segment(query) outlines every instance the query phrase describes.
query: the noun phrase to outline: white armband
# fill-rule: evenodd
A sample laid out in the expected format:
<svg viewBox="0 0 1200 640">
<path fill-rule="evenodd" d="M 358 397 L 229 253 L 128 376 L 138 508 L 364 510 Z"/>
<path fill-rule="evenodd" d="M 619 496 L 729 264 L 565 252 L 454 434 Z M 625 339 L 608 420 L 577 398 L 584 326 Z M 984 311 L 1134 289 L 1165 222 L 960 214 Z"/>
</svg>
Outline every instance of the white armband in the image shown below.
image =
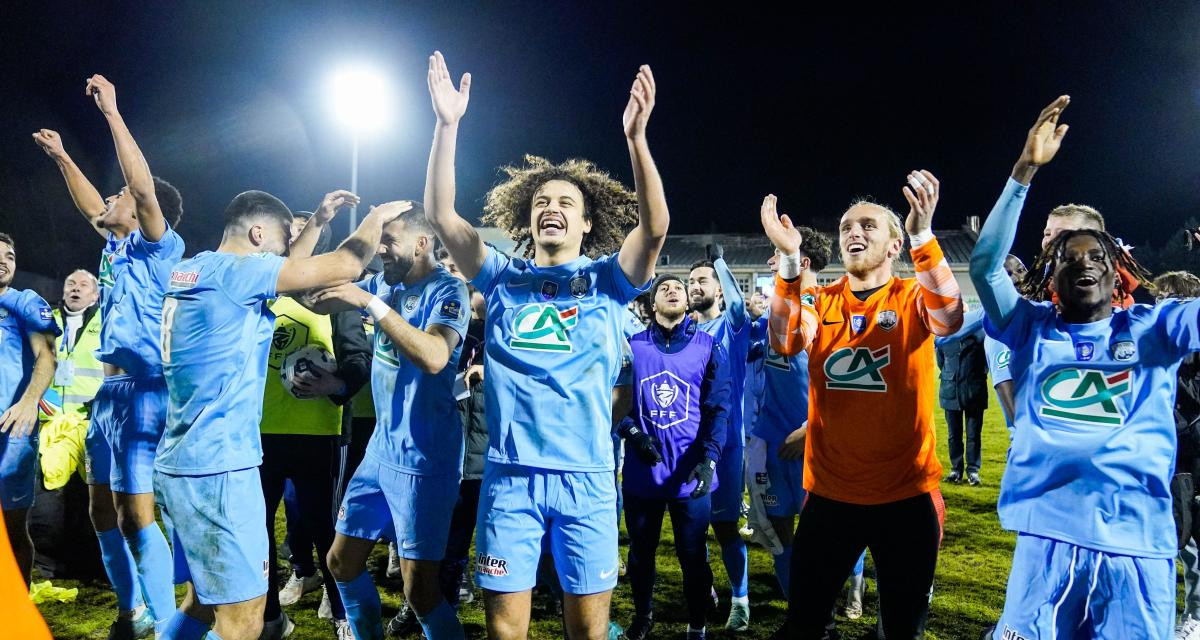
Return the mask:
<svg viewBox="0 0 1200 640">
<path fill-rule="evenodd" d="M 381 321 L 392 309 L 383 300 L 376 296 L 373 296 L 369 303 L 366 305 L 365 309 L 370 316 L 377 322 Z"/>
<path fill-rule="evenodd" d="M 792 280 L 799 277 L 801 269 L 801 253 L 797 252 L 793 254 L 780 256 L 778 267 L 778 275 L 785 280 Z"/>
</svg>

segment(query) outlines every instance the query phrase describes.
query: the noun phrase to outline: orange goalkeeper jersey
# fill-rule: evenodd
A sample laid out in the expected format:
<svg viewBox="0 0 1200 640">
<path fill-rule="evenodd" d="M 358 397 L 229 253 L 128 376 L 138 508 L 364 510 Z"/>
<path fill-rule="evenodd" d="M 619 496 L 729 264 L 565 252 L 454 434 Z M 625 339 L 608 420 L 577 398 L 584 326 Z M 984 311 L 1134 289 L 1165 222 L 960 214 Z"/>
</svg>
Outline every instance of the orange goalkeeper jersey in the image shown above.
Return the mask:
<svg viewBox="0 0 1200 640">
<path fill-rule="evenodd" d="M 793 355 L 807 349 L 809 355 L 810 399 L 804 470 L 804 488 L 818 495 L 839 501 L 867 505 L 894 502 L 937 489 L 943 471 L 936 456 L 933 413 L 937 389 L 933 337 L 953 334 L 962 323 L 962 294 L 935 238 L 911 252 L 916 272 L 915 278 L 894 278 L 862 302 L 852 294 L 846 276 L 831 285 L 802 290 L 798 279 L 790 283 L 777 277 L 769 322 L 771 347 L 780 354 Z"/>
</svg>

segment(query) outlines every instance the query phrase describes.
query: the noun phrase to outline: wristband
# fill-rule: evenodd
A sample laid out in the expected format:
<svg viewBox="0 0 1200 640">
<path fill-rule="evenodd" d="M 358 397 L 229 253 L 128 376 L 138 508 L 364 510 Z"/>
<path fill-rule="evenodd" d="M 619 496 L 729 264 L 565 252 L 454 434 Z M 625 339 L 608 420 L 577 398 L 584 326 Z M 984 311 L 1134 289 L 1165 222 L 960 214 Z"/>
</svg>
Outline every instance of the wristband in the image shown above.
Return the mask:
<svg viewBox="0 0 1200 640">
<path fill-rule="evenodd" d="M 934 239 L 934 235 L 931 229 L 928 229 L 917 233 L 910 234 L 910 243 L 912 248 L 915 249 L 920 247 Z"/>
<path fill-rule="evenodd" d="M 789 255 L 780 255 L 778 267 L 778 275 L 785 280 L 793 280 L 799 276 L 801 271 L 801 254 L 799 251 Z"/>
<path fill-rule="evenodd" d="M 381 321 L 392 309 L 383 300 L 376 296 L 373 296 L 369 303 L 366 305 L 365 309 L 370 316 L 377 322 Z"/>
</svg>

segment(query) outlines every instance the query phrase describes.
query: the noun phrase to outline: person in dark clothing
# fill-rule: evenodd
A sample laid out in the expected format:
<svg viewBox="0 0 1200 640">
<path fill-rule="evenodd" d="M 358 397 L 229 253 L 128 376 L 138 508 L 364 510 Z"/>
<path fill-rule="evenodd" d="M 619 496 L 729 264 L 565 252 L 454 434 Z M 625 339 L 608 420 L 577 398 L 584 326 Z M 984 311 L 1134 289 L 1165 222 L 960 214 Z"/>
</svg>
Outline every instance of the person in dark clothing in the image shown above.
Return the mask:
<svg viewBox="0 0 1200 640">
<path fill-rule="evenodd" d="M 987 379 L 988 371 L 983 329 L 980 325 L 975 331 L 935 339 L 936 359 L 940 372 L 940 403 L 945 412 L 949 432 L 948 447 L 951 460 L 951 469 L 944 481 L 956 483 L 963 481 L 965 464 L 965 479 L 972 487 L 981 484 L 979 473 L 981 462 L 981 437 L 984 412 L 987 406 L 988 390 Z"/>
<path fill-rule="evenodd" d="M 654 281 L 654 318 L 650 328 L 630 338 L 633 373 L 633 409 L 618 428 L 632 454 L 626 460 L 623 475 L 625 518 L 630 541 L 627 573 L 633 593 L 635 616 L 625 635 L 631 640 L 649 638 L 653 624 L 653 591 L 656 574 L 655 561 L 664 512 L 670 511 L 676 551 L 681 567 L 688 613 L 688 638 L 703 638 L 713 579 L 707 559 L 706 533 L 710 518 L 710 492 L 727 479 L 714 477 L 726 435 L 731 389 L 727 358 L 722 346 L 687 316 L 688 300 L 686 285 L 677 277 L 663 274 Z"/>
</svg>

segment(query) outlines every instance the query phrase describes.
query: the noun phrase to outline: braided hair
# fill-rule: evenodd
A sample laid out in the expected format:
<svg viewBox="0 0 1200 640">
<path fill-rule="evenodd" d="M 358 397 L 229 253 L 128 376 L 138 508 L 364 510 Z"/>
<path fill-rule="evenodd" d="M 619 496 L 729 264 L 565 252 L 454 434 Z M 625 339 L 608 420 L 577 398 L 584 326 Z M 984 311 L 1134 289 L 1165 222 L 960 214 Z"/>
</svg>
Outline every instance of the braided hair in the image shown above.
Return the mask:
<svg viewBox="0 0 1200 640">
<path fill-rule="evenodd" d="M 1051 299 L 1050 286 L 1059 263 L 1064 259 L 1066 245 L 1071 238 L 1084 235 L 1094 237 L 1101 247 L 1116 276 L 1121 271 L 1137 280 L 1151 295 L 1156 291 L 1152 275 L 1129 254 L 1112 235 L 1105 231 L 1093 229 L 1076 229 L 1062 232 L 1047 246 L 1027 272 L 1019 288 L 1022 296 L 1034 301 L 1043 301 Z M 1116 286 L 1115 290 L 1122 301 L 1129 295 L 1122 287 Z"/>
<path fill-rule="evenodd" d="M 505 231 L 517 244 L 517 250 L 522 250 L 527 258 L 533 255 L 534 247 L 530 216 L 534 195 L 543 184 L 552 180 L 562 180 L 575 185 L 584 196 L 583 216 L 592 223 L 591 231 L 584 234 L 580 253 L 595 258 L 615 252 L 620 248 L 627 234 L 638 223 L 637 196 L 588 160 L 571 159 L 559 164 L 554 164 L 541 157 L 526 154 L 524 166 L 506 165 L 499 170 L 509 178 L 492 188 L 486 196 L 482 221 Z"/>
</svg>

